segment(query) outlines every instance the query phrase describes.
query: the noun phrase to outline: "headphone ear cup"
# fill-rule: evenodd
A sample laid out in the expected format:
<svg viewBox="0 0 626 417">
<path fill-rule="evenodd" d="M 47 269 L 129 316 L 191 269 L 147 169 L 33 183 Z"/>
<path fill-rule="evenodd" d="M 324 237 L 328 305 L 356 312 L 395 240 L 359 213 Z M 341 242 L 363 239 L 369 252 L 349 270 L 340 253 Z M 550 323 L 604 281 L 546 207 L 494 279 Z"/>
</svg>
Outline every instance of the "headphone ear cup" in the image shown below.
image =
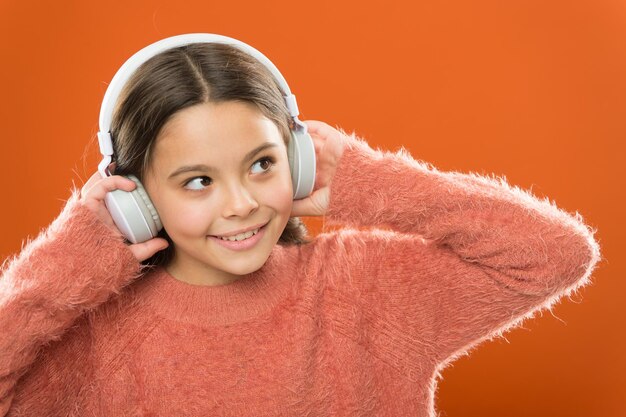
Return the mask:
<svg viewBox="0 0 626 417">
<path fill-rule="evenodd" d="M 300 130 L 290 130 L 291 136 L 288 146 L 288 156 L 292 179 L 293 189 L 293 199 L 296 200 L 304 198 L 308 196 L 312 193 L 315 181 L 316 171 L 316 157 L 313 139 L 308 133 L 304 133 Z"/>
<path fill-rule="evenodd" d="M 127 240 L 133 243 L 140 243 L 155 237 L 162 228 L 162 224 L 155 208 L 143 186 L 135 175 L 129 175 L 125 177 L 136 183 L 136 188 L 129 192 L 118 189 L 107 193 L 105 197 L 105 204 L 117 227 Z"/>
</svg>

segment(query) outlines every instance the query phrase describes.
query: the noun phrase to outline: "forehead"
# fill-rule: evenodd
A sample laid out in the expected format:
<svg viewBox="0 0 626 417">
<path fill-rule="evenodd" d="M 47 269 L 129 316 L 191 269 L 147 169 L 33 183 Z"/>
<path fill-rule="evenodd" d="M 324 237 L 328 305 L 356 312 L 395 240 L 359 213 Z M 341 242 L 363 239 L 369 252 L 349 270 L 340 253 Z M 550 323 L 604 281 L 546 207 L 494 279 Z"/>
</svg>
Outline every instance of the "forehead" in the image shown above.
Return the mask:
<svg viewBox="0 0 626 417">
<path fill-rule="evenodd" d="M 277 126 L 260 111 L 254 104 L 235 101 L 220 103 L 203 103 L 186 108 L 173 115 L 163 127 L 156 139 L 152 163 L 169 165 L 175 163 L 203 163 L 210 162 L 217 164 L 234 159 L 240 159 L 252 149 L 266 142 L 272 142 L 284 146 L 283 138 Z M 210 156 L 210 161 L 200 160 Z"/>
</svg>

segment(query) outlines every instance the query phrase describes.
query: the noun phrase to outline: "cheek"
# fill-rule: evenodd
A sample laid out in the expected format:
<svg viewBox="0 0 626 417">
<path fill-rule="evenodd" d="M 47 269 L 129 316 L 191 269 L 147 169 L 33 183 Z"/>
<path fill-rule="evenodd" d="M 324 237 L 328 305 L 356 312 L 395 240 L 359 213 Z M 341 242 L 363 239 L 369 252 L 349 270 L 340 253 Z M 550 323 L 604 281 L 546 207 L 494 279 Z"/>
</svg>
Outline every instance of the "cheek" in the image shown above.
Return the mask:
<svg viewBox="0 0 626 417">
<path fill-rule="evenodd" d="M 272 191 L 267 193 L 266 204 L 270 205 L 282 213 L 287 213 L 287 216 L 291 211 L 293 200 L 293 190 L 291 176 L 290 172 L 288 170 L 280 173 L 282 174 L 273 186 Z"/>
<path fill-rule="evenodd" d="M 184 204 L 179 200 L 173 200 L 179 203 L 170 203 L 162 205 L 163 207 L 159 212 L 164 226 L 170 235 L 196 235 L 200 234 L 204 235 L 207 229 L 207 225 L 210 224 L 212 216 L 211 210 L 205 208 L 199 204 L 188 202 Z"/>
</svg>

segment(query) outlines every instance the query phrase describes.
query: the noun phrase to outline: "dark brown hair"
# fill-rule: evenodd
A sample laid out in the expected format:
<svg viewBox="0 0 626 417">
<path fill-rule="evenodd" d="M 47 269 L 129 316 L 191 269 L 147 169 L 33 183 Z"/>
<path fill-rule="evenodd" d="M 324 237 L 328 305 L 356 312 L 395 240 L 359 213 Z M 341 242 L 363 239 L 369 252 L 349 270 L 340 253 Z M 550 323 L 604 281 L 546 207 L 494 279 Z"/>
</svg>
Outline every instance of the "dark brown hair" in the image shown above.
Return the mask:
<svg viewBox="0 0 626 417">
<path fill-rule="evenodd" d="M 133 174 L 142 180 L 149 167 L 155 141 L 164 124 L 178 111 L 200 103 L 220 103 L 232 100 L 238 100 L 256 105 L 264 115 L 277 126 L 286 144 L 291 138 L 290 127 L 294 127 L 283 98 L 283 93 L 270 71 L 255 58 L 233 46 L 215 43 L 196 43 L 167 50 L 147 60 L 135 71 L 122 90 L 114 111 L 111 124 L 111 134 L 116 157 L 115 175 Z M 306 226 L 299 217 L 291 217 L 277 243 L 284 245 L 311 243 Z M 142 263 L 146 267 L 167 264 L 174 255 L 174 244 L 163 228 L 157 236 L 167 239 L 170 245 Z"/>
</svg>

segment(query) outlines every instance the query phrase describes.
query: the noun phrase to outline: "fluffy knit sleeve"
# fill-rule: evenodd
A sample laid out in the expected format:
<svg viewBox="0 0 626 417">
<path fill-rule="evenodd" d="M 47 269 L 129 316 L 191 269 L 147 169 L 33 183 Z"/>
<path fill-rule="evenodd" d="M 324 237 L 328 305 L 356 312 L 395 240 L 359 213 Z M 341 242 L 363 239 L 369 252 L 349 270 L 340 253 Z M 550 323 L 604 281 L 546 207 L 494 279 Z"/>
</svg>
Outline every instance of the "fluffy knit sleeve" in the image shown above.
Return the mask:
<svg viewBox="0 0 626 417">
<path fill-rule="evenodd" d="M 71 195 L 58 217 L 33 240 L 24 245 L 20 253 L 6 260 L 2 267 L 0 278 L 0 415 L 28 414 L 27 409 L 15 410 L 11 407 L 19 380 L 41 357 L 44 346 L 60 339 L 82 315 L 107 300 L 112 293 L 118 293 L 123 286 L 141 275 L 141 265 L 124 243 L 122 237 L 115 234 L 79 201 L 79 190 L 73 189 Z M 37 396 L 38 406 L 49 411 L 51 416 L 56 409 L 61 416 L 64 404 L 70 404 L 83 386 L 88 383 L 90 371 L 89 355 L 91 346 L 89 331 L 84 328 L 70 330 L 80 337 L 72 337 L 72 346 L 60 351 L 67 353 L 64 357 L 46 357 L 46 363 L 36 366 L 41 373 Z"/>
<path fill-rule="evenodd" d="M 343 275 L 341 289 L 336 291 L 337 305 L 343 306 L 336 327 L 388 363 L 401 369 L 411 378 L 419 378 L 429 367 L 444 365 L 480 342 L 498 335 L 570 292 L 589 283 L 591 273 L 600 257 L 600 248 L 593 235 L 594 231 L 584 224 L 581 215 L 572 216 L 546 200 L 539 200 L 528 192 L 509 185 L 505 180 L 455 172 L 443 172 L 424 162 L 415 160 L 404 148 L 395 153 L 372 149 L 363 139 L 348 134 L 347 146 L 331 183 L 330 202 L 325 219 L 326 224 L 340 224 L 349 226 L 330 236 L 323 268 L 332 275 Z"/>
</svg>

